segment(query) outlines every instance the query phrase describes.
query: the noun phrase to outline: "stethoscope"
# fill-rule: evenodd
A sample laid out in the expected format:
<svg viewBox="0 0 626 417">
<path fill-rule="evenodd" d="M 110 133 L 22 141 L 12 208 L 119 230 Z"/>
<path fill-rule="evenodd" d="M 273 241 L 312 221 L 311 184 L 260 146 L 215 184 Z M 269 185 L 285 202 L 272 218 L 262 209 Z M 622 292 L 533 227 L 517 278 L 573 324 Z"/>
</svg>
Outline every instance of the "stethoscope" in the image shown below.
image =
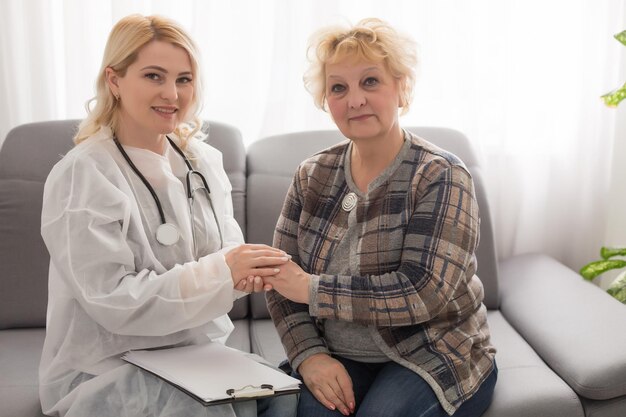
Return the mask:
<svg viewBox="0 0 626 417">
<path fill-rule="evenodd" d="M 156 240 L 161 244 L 165 246 L 169 246 L 177 243 L 180 237 L 180 232 L 176 226 L 166 221 L 163 209 L 160 201 L 155 191 L 149 182 L 132 161 L 118 140 L 114 135 L 113 139 L 117 147 L 130 167 L 140 179 L 149 191 L 153 198 L 157 207 L 159 214 L 161 223 L 156 231 Z M 221 229 L 211 200 L 210 189 L 205 177 L 198 171 L 194 170 L 190 162 L 182 150 L 177 146 L 173 140 L 166 136 L 167 140 L 174 149 L 183 159 L 188 169 L 186 180 L 187 197 L 189 201 L 190 211 L 190 217 L 194 250 L 197 250 L 195 227 L 193 226 L 194 218 L 193 214 L 194 194 L 196 190 L 203 187 L 192 188 L 192 176 L 197 176 L 201 181 L 203 186 L 207 191 L 207 197 L 218 231 L 220 239 L 220 248 L 223 248 L 224 244 Z"/>
</svg>

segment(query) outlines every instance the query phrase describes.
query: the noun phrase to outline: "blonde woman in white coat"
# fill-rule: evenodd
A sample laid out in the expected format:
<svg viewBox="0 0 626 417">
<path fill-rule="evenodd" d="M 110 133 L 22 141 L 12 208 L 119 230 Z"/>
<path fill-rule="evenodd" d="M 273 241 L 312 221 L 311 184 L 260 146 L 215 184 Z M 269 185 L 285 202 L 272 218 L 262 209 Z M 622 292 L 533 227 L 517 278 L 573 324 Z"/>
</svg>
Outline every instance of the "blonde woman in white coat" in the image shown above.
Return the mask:
<svg viewBox="0 0 626 417">
<path fill-rule="evenodd" d="M 177 24 L 163 17 L 131 15 L 118 22 L 109 36 L 91 109 L 75 137 L 76 146 L 55 165 L 46 181 L 42 214 L 42 235 L 51 256 L 46 340 L 40 366 L 40 397 L 45 414 L 64 416 L 253 416 L 258 415 L 287 416 L 295 415 L 295 396 L 225 405 L 205 407 L 173 387 L 119 359 L 127 351 L 225 340 L 234 327 L 226 314 L 231 309 L 234 299 L 262 289 L 262 277 L 274 274 L 288 258 L 280 251 L 264 245 L 244 245 L 241 231 L 233 216 L 230 183 L 223 169 L 221 153 L 197 138 L 199 123 L 196 113 L 201 98 L 196 49 L 191 39 Z"/>
</svg>

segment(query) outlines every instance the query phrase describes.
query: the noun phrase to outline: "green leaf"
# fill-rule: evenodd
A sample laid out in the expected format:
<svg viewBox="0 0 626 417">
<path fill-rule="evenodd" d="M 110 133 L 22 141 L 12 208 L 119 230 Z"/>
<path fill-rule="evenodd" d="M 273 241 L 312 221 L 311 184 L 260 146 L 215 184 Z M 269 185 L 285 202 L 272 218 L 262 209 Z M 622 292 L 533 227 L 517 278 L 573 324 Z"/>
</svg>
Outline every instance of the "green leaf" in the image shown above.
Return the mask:
<svg viewBox="0 0 626 417">
<path fill-rule="evenodd" d="M 626 272 L 619 275 L 611 284 L 607 290 L 607 292 L 619 301 L 626 304 Z"/>
<path fill-rule="evenodd" d="M 586 280 L 591 280 L 597 276 L 609 270 L 622 268 L 626 266 L 626 261 L 622 260 L 601 260 L 592 262 L 586 265 L 581 268 L 580 273 Z"/>
<path fill-rule="evenodd" d="M 610 107 L 617 107 L 621 101 L 626 98 L 626 83 L 620 88 L 612 91 L 608 93 L 601 96 L 605 104 Z"/>
<path fill-rule="evenodd" d="M 615 40 L 616 39 L 624 45 L 626 46 L 626 30 L 623 31 L 614 35 Z"/>
<path fill-rule="evenodd" d="M 601 257 L 605 260 L 615 256 L 626 256 L 626 248 L 616 248 L 602 247 L 601 250 Z"/>
</svg>

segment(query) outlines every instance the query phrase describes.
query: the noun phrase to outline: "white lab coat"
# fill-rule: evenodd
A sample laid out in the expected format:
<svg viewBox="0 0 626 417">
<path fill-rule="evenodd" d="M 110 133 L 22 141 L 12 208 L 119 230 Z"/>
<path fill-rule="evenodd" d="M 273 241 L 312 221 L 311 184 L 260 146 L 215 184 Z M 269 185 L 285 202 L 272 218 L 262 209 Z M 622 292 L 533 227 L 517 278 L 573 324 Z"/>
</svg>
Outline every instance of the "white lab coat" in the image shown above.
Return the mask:
<svg viewBox="0 0 626 417">
<path fill-rule="evenodd" d="M 201 210 L 194 211 L 203 227 L 199 232 L 203 256 L 195 261 L 192 253 L 191 224 L 184 182 L 187 169 L 181 157 L 168 145 L 164 156 L 142 149 L 125 147 L 131 159 L 152 185 L 160 199 L 167 221 L 177 226 L 181 233 L 178 243 L 172 246 L 163 246 L 155 240 L 156 228 L 161 224 L 156 204 L 148 190 L 124 159 L 112 140 L 110 130 L 102 129 L 99 133 L 76 146 L 54 166 L 45 184 L 42 214 L 42 235 L 51 256 L 46 336 L 40 367 L 40 396 L 44 412 L 61 415 L 136 415 L 142 404 L 160 408 L 159 415 L 233 415 L 231 406 L 205 408 L 157 379 L 139 371 L 121 360 L 121 355 L 131 349 L 142 349 L 226 339 L 234 327 L 226 314 L 231 309 L 234 299 L 245 294 L 234 290 L 230 272 L 223 254 L 243 241 L 242 233 L 233 216 L 230 183 L 224 171 L 220 152 L 197 139 L 191 140 L 187 149 L 195 169 L 203 173 L 209 184 L 213 204 L 224 237 L 224 249 L 219 249 L 220 244 L 212 212 L 203 201 Z"/>
</svg>

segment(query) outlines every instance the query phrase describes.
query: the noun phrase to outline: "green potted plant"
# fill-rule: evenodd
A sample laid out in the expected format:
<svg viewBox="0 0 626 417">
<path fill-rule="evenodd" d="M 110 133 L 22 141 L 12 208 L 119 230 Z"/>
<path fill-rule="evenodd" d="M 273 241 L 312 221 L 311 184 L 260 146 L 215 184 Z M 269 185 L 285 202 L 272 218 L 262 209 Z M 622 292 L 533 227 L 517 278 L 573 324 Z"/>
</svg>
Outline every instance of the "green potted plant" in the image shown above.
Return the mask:
<svg viewBox="0 0 626 417">
<path fill-rule="evenodd" d="M 610 107 L 616 107 L 620 102 L 626 98 L 626 82 L 623 86 L 608 93 L 602 96 L 601 97 L 606 105 Z M 626 30 L 625 30 L 613 36 L 620 42 L 626 46 Z"/>
<path fill-rule="evenodd" d="M 591 262 L 581 268 L 580 273 L 586 280 L 591 281 L 599 275 L 607 271 L 612 270 L 626 268 L 626 260 L 622 259 L 614 259 L 617 257 L 626 257 L 626 248 L 612 248 L 602 247 L 600 253 L 602 259 Z M 607 289 L 607 292 L 622 303 L 626 304 L 626 269 L 620 273 Z"/>
<path fill-rule="evenodd" d="M 626 260 L 622 259 L 615 259 L 626 257 L 626 248 L 614 248 L 602 247 L 600 252 L 601 260 L 591 262 L 581 268 L 580 273 L 586 280 L 591 281 L 599 275 L 611 270 L 626 268 Z M 626 269 L 615 278 L 615 280 L 608 286 L 607 292 L 622 303 L 626 304 Z M 605 104 L 610 107 L 614 107 L 618 106 L 620 102 L 626 98 L 626 82 L 623 86 L 608 93 L 602 96 Z M 626 47 L 626 30 L 625 30 L 613 36 Z"/>
</svg>

